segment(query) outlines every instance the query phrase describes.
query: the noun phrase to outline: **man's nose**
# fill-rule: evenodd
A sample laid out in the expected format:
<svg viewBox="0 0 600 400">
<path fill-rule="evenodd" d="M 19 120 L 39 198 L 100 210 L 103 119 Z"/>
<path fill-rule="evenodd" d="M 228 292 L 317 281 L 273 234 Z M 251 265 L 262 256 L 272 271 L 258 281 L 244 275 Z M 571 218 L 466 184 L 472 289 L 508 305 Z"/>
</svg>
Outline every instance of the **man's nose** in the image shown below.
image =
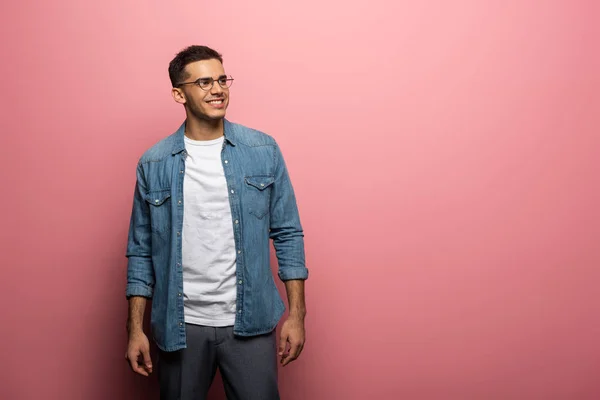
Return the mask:
<svg viewBox="0 0 600 400">
<path fill-rule="evenodd" d="M 223 92 L 223 88 L 220 86 L 219 82 L 215 80 L 212 85 L 210 93 L 213 94 L 219 94 Z"/>
</svg>

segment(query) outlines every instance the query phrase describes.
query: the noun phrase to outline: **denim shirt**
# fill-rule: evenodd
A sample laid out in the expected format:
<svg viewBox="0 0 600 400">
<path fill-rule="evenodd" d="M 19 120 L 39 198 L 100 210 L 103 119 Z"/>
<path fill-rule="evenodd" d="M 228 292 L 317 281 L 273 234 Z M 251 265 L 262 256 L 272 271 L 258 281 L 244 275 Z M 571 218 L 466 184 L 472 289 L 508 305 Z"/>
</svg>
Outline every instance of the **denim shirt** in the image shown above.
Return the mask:
<svg viewBox="0 0 600 400">
<path fill-rule="evenodd" d="M 308 278 L 308 271 L 305 266 L 304 237 L 294 193 L 282 154 L 275 140 L 264 133 L 224 120 L 224 141 L 221 157 L 228 189 L 233 224 L 236 254 L 237 309 L 233 332 L 240 336 L 254 336 L 272 331 L 281 319 L 285 306 L 276 287 L 270 264 L 270 250 L 269 239 L 273 240 L 278 266 L 278 276 L 283 281 Z M 141 296 L 152 299 L 151 316 L 152 335 L 158 347 L 166 352 L 186 348 L 182 262 L 182 233 L 184 204 L 183 189 L 186 153 L 184 141 L 185 121 L 176 132 L 157 143 L 143 154 L 137 165 L 137 178 L 130 222 L 126 255 L 128 259 L 126 297 Z"/>
</svg>

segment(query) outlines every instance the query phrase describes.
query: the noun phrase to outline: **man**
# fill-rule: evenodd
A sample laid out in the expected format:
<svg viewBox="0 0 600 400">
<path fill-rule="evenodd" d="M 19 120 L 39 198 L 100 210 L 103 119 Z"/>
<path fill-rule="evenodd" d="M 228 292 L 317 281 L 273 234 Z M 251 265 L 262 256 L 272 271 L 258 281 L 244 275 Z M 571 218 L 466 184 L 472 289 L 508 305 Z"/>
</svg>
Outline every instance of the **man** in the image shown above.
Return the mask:
<svg viewBox="0 0 600 400">
<path fill-rule="evenodd" d="M 178 130 L 146 151 L 139 160 L 127 248 L 128 266 L 126 295 L 129 303 L 127 360 L 134 371 L 147 377 L 153 371 L 148 338 L 141 328 L 147 299 L 152 298 L 151 317 L 152 336 L 159 349 L 157 366 L 161 399 L 199 400 L 205 398 L 218 366 L 222 376 L 228 399 L 259 400 L 278 399 L 277 376 L 277 354 L 284 366 L 298 357 L 305 342 L 304 319 L 305 315 L 304 282 L 309 275 L 305 265 L 303 234 L 293 189 L 282 154 L 275 140 L 267 135 L 225 119 L 233 78 L 225 74 L 221 54 L 205 46 L 191 46 L 178 53 L 169 66 L 173 100 L 185 107 L 186 119 Z M 283 314 L 285 306 L 276 288 L 270 266 L 269 239 L 273 240 L 278 262 L 278 276 L 285 284 L 289 305 L 289 316 L 282 326 L 278 347 L 275 336 L 275 329 Z"/>
</svg>

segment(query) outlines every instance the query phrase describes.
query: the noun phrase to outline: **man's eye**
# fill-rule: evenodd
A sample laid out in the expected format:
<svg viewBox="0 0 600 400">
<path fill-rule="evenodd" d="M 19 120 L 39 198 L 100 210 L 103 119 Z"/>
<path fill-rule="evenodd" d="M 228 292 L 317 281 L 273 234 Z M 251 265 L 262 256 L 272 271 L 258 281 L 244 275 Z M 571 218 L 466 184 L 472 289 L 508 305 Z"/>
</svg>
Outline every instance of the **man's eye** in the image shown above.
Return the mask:
<svg viewBox="0 0 600 400">
<path fill-rule="evenodd" d="M 203 79 L 199 81 L 199 85 L 205 87 L 210 85 L 212 81 L 209 79 Z"/>
</svg>

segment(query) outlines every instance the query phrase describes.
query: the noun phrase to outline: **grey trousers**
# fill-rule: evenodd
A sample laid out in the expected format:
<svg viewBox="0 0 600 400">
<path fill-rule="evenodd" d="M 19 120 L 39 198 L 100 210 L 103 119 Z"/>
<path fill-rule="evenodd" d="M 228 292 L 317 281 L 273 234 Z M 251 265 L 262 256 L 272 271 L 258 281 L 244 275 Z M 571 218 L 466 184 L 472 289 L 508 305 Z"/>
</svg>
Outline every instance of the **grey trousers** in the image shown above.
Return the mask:
<svg viewBox="0 0 600 400">
<path fill-rule="evenodd" d="M 187 348 L 173 352 L 159 351 L 157 367 L 161 400 L 205 400 L 218 366 L 222 376 L 227 400 L 279 400 L 277 377 L 277 354 L 275 330 L 268 334 L 251 337 L 233 336 L 233 327 L 218 328 L 186 324 Z"/>
</svg>

